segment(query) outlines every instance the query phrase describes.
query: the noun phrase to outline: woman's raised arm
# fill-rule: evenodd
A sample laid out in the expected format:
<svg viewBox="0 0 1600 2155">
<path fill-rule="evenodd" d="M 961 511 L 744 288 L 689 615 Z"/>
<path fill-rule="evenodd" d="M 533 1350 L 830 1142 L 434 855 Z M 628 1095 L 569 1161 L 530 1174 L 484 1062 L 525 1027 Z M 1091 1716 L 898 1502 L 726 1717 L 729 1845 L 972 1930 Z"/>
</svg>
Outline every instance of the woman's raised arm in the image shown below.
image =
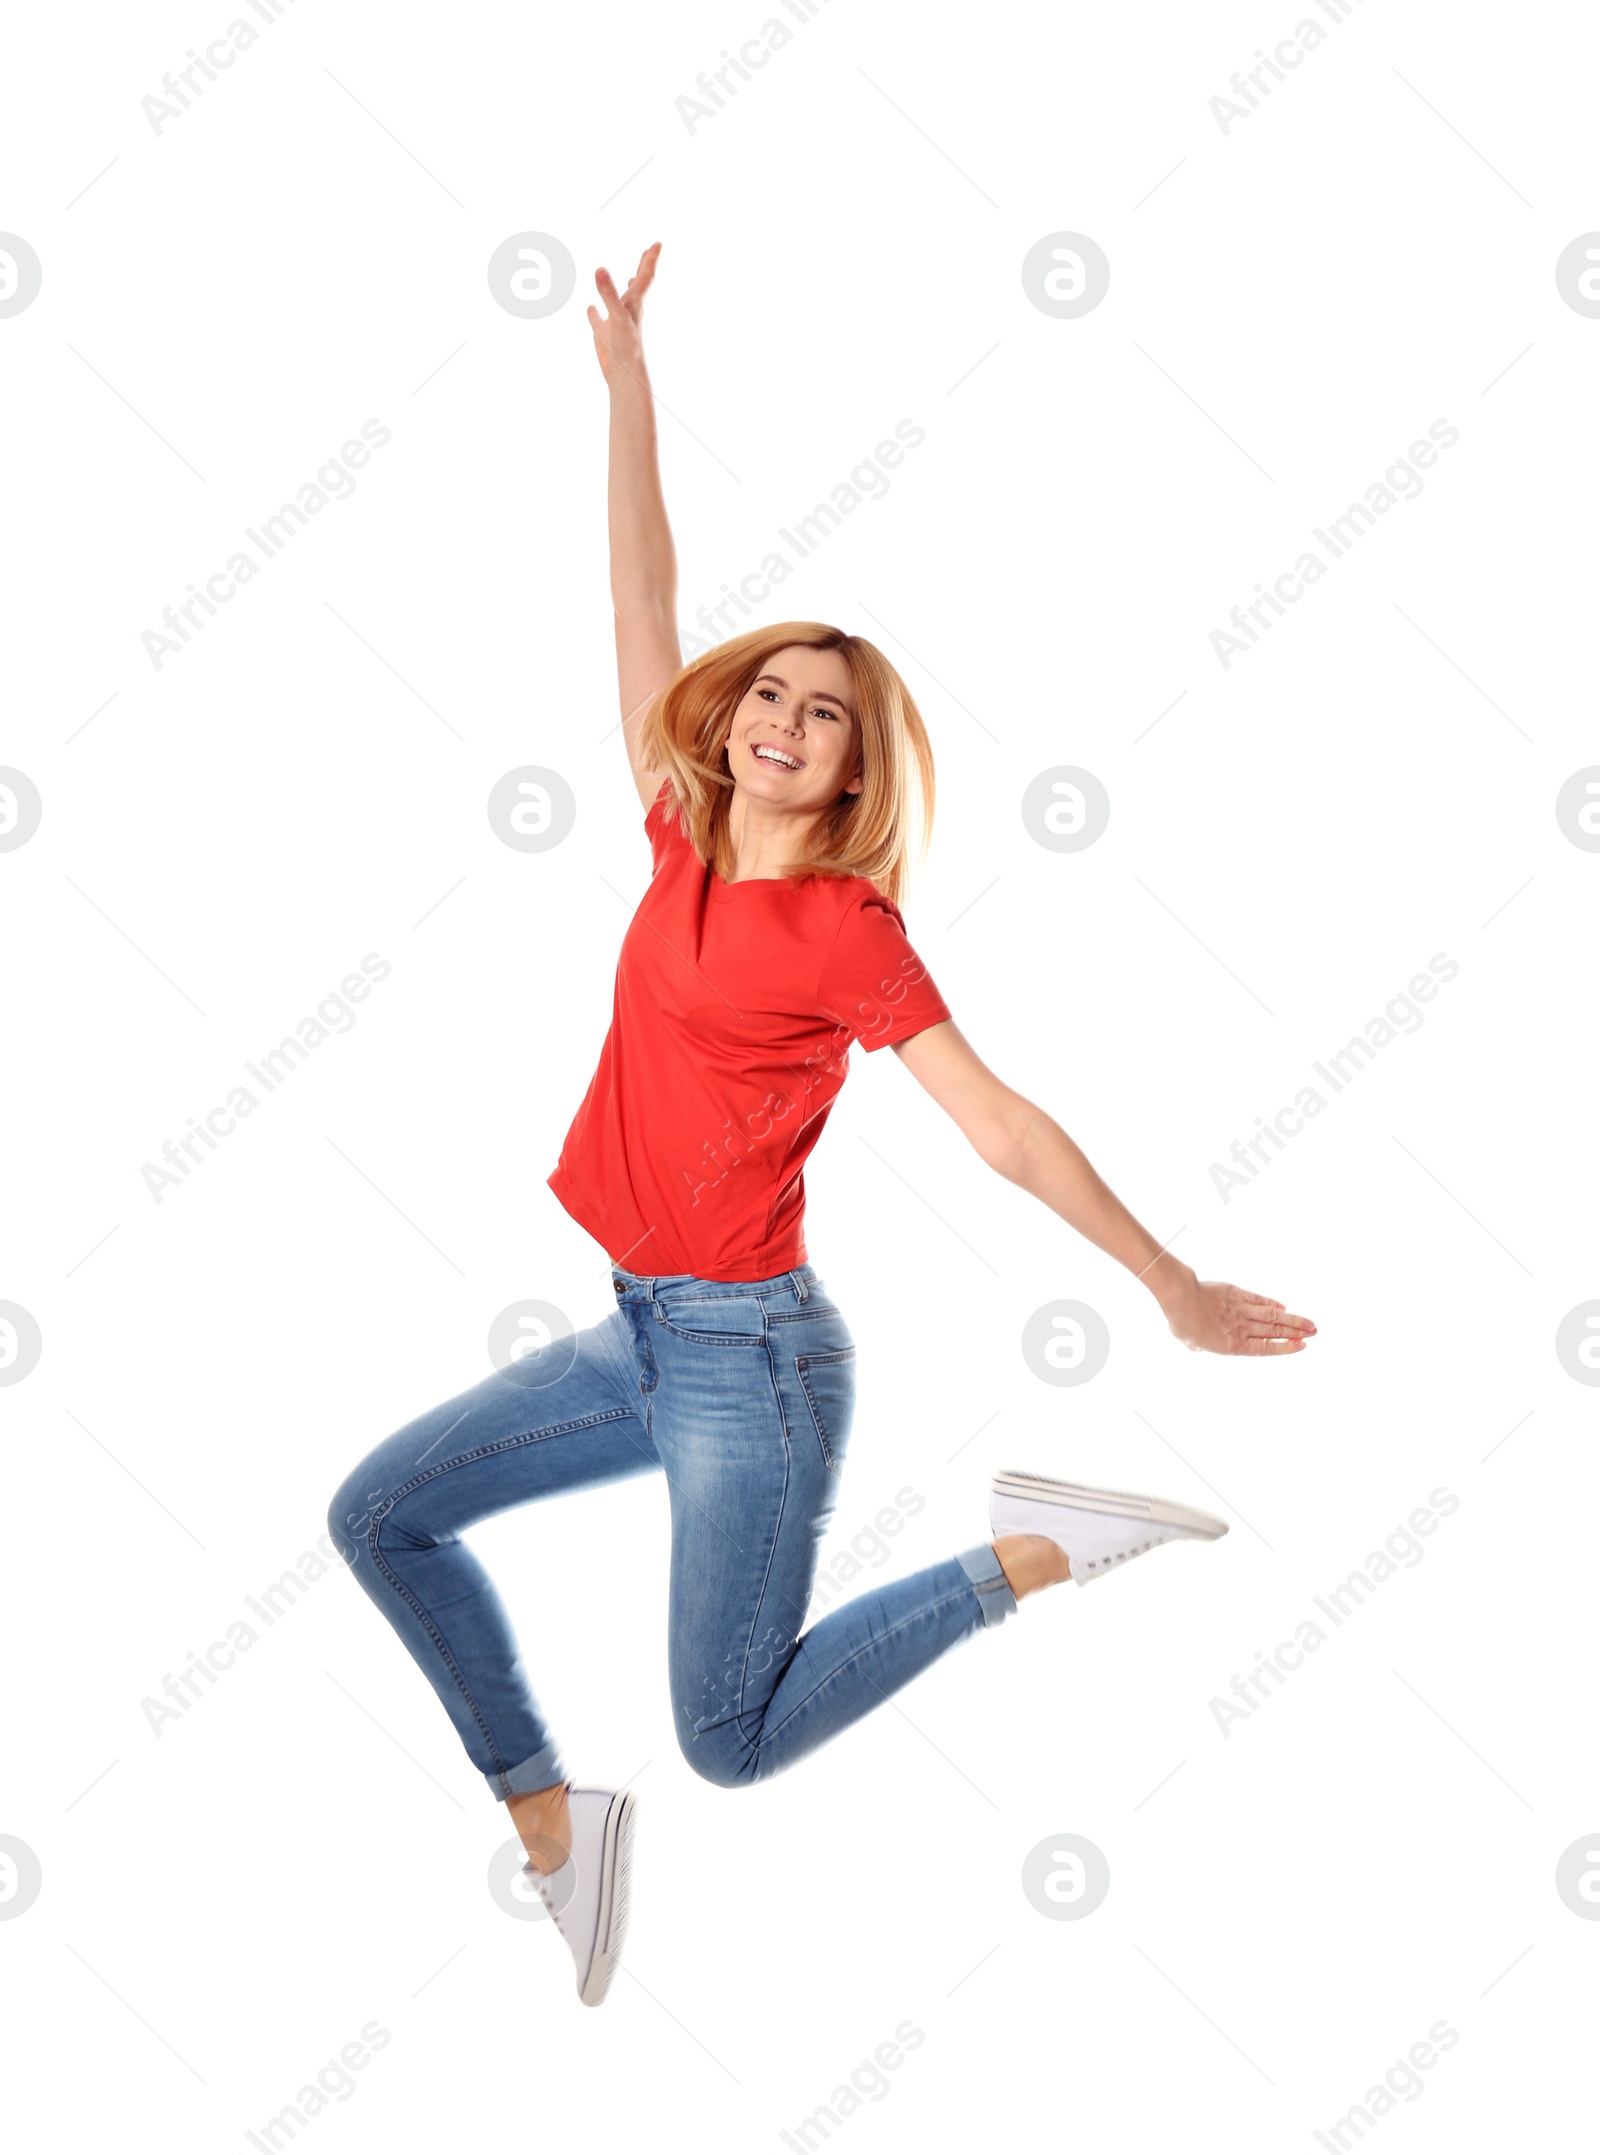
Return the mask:
<svg viewBox="0 0 1600 2155">
<path fill-rule="evenodd" d="M 663 773 L 642 768 L 635 743 L 649 701 L 682 667 L 676 620 L 676 559 L 659 478 L 654 404 L 644 359 L 640 315 L 660 251 L 659 241 L 646 250 L 625 292 L 619 295 L 607 269 L 596 271 L 596 285 L 607 312 L 588 307 L 596 353 L 610 396 L 608 505 L 610 576 L 623 733 L 641 805 L 648 807 L 661 787 Z"/>
</svg>

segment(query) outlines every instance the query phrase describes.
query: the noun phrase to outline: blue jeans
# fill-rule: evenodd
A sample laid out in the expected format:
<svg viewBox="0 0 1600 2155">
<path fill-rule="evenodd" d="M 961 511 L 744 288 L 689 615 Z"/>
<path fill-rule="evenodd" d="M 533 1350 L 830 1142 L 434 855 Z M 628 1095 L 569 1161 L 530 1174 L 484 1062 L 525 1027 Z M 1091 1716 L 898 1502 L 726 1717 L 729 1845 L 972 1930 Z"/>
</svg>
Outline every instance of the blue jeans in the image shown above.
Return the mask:
<svg viewBox="0 0 1600 2155">
<path fill-rule="evenodd" d="M 856 1348 L 844 1317 L 809 1264 L 766 1280 L 726 1284 L 685 1274 L 646 1278 L 612 1267 L 618 1305 L 598 1324 L 541 1347 L 410 1423 L 374 1449 L 345 1480 L 329 1507 L 328 1529 L 362 1585 L 428 1678 L 492 1792 L 501 1799 L 570 1778 L 530 1687 L 506 1611 L 485 1569 L 460 1536 L 472 1523 L 530 1500 L 661 1469 L 669 1486 L 672 1538 L 667 1634 L 676 1737 L 694 1771 L 719 1786 L 740 1786 L 782 1769 L 869 1712 L 969 1634 L 1012 1613 L 1017 1605 L 990 1543 L 854 1597 L 803 1630 L 820 1544 L 833 1512 L 854 1413 Z"/>
</svg>

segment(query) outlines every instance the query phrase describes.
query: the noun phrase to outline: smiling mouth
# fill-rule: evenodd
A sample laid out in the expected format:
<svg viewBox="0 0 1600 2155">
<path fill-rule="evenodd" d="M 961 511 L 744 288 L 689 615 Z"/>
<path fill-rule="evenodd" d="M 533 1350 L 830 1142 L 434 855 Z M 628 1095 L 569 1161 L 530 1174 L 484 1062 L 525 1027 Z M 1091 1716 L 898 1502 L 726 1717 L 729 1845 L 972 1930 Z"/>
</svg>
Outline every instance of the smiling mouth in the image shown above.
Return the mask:
<svg viewBox="0 0 1600 2155">
<path fill-rule="evenodd" d="M 768 762 L 776 767 L 791 770 L 803 768 L 802 760 L 791 756 L 787 752 L 779 750 L 775 745 L 769 742 L 763 742 L 755 745 L 752 752 L 757 759 Z"/>
</svg>

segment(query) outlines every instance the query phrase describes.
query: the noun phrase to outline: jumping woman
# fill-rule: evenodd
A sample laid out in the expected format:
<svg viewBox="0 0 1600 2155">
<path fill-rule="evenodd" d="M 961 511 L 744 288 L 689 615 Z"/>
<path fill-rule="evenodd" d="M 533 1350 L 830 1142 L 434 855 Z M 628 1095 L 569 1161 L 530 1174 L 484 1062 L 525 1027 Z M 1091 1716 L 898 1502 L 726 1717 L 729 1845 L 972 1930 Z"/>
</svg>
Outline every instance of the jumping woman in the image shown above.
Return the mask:
<svg viewBox="0 0 1600 2155">
<path fill-rule="evenodd" d="M 750 630 L 683 665 L 675 624 L 676 562 L 661 490 L 640 320 L 659 242 L 621 295 L 603 268 L 588 318 L 610 400 L 608 523 L 622 726 L 654 872 L 620 949 L 611 1029 L 548 1186 L 610 1257 L 616 1304 L 598 1324 L 550 1342 L 406 1425 L 359 1464 L 332 1500 L 328 1526 L 356 1576 L 420 1666 L 527 1850 L 526 1874 L 573 1951 L 582 2003 L 602 2002 L 623 1946 L 634 1801 L 631 1791 L 575 1784 L 531 1690 L 504 1605 L 462 1531 L 514 1505 L 661 1469 L 671 1500 L 668 1660 L 677 1739 L 691 1768 L 719 1787 L 736 1788 L 781 1771 L 873 1710 L 964 1639 L 1011 1616 L 1022 1597 L 1069 1578 L 1084 1586 L 1165 1541 L 1217 1539 L 1226 1524 L 1182 1505 L 1007 1470 L 991 1482 L 988 1540 L 804 1622 L 853 1422 L 855 1341 L 804 1247 L 802 1170 L 847 1073 L 848 1046 L 890 1047 L 986 1161 L 1140 1279 L 1188 1348 L 1259 1357 L 1300 1352 L 1316 1326 L 1264 1296 L 1196 1276 L 1129 1214 L 1060 1125 L 991 1072 L 965 1039 L 904 931 L 912 778 L 916 777 L 925 849 L 935 800 L 932 748 L 907 685 L 872 643 L 810 621 Z"/>
</svg>

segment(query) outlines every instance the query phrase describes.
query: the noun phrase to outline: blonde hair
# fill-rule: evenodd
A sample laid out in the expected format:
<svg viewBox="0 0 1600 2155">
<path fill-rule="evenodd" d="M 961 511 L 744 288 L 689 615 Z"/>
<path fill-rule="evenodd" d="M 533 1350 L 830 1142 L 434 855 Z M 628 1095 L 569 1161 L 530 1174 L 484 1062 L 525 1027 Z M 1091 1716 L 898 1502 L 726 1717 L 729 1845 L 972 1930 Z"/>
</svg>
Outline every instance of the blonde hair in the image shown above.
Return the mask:
<svg viewBox="0 0 1600 2155">
<path fill-rule="evenodd" d="M 635 753 L 642 768 L 663 771 L 671 791 L 664 813 L 678 816 L 698 856 L 726 880 L 736 864 L 728 828 L 734 783 L 725 754 L 736 708 L 778 651 L 797 646 L 840 653 L 853 677 L 856 711 L 855 741 L 862 789 L 817 812 L 802 859 L 781 871 L 787 876 L 861 876 L 898 906 L 909 883 L 910 812 L 913 774 L 920 807 L 920 857 L 926 853 L 934 818 L 935 776 L 931 744 L 917 705 L 897 671 L 872 643 L 822 623 L 794 621 L 747 631 L 690 661 L 652 701 L 639 730 Z"/>
</svg>

